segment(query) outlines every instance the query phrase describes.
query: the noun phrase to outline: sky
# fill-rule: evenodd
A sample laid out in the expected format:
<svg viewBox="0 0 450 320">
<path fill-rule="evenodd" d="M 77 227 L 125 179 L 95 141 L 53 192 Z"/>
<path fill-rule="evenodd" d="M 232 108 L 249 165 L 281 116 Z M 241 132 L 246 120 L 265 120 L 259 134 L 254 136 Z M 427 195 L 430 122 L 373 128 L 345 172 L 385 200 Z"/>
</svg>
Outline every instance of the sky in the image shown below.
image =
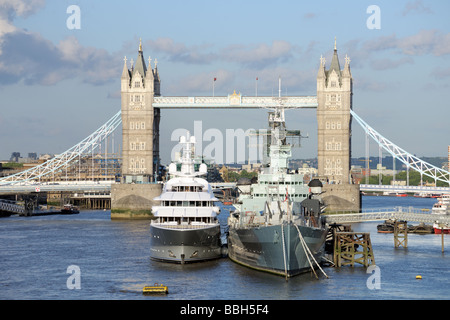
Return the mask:
<svg viewBox="0 0 450 320">
<path fill-rule="evenodd" d="M 145 57 L 157 58 L 163 96 L 211 96 L 213 79 L 217 78 L 214 90 L 216 96 L 232 94 L 234 90 L 244 95 L 255 96 L 257 77 L 258 96 L 278 95 L 278 77 L 282 78 L 282 95 L 316 95 L 316 78 L 321 55 L 326 58 L 328 69 L 333 51 L 335 37 L 342 67 L 346 53 L 349 57 L 353 79 L 353 110 L 378 132 L 405 150 L 418 156 L 446 156 L 450 138 L 450 63 L 450 4 L 449 0 L 341 1 L 248 0 L 244 1 L 190 0 L 147 1 L 53 0 L 0 0 L 0 159 L 9 159 L 12 152 L 20 152 L 25 157 L 29 152 L 58 154 L 65 151 L 89 135 L 120 110 L 120 81 L 124 57 L 136 59 L 140 38 Z M 170 161 L 170 152 L 176 142 L 170 140 L 175 129 L 184 128 L 193 132 L 195 121 L 202 121 L 202 129 L 216 128 L 225 133 L 225 129 L 267 128 L 267 110 L 205 110 L 161 111 L 161 157 L 163 163 Z M 303 139 L 301 148 L 294 151 L 294 158 L 312 158 L 317 156 L 317 123 L 315 110 L 291 110 L 286 113 L 288 129 L 300 129 L 307 138 Z M 353 120 L 352 153 L 353 157 L 365 155 L 365 138 L 362 129 Z M 370 145 L 370 153 L 378 156 L 378 148 L 373 141 Z M 73 4 L 79 8 L 79 15 L 70 9 Z M 380 11 L 369 10 L 374 4 Z"/>
</svg>

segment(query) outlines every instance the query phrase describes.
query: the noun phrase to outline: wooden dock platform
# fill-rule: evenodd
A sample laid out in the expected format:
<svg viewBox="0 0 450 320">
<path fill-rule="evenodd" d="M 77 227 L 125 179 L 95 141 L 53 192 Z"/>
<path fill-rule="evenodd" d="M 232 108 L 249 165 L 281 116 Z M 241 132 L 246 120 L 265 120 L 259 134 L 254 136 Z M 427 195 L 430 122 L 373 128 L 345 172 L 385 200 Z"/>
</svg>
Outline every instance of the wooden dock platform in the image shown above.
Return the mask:
<svg viewBox="0 0 450 320">
<path fill-rule="evenodd" d="M 353 267 L 357 264 L 360 264 L 366 267 L 375 264 L 375 260 L 370 239 L 370 233 L 344 232 L 335 232 L 333 257 L 335 266 L 338 267 L 349 265 Z"/>
</svg>

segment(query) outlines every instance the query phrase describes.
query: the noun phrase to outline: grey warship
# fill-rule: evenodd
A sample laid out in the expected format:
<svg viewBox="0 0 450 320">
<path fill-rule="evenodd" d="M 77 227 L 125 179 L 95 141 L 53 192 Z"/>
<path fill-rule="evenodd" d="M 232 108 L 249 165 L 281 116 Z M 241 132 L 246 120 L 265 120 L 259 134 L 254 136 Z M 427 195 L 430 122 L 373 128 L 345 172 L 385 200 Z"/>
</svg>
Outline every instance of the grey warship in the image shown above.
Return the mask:
<svg viewBox="0 0 450 320">
<path fill-rule="evenodd" d="M 269 153 L 269 163 L 259 172 L 257 183 L 238 185 L 240 193 L 235 212 L 228 217 L 228 256 L 232 261 L 250 268 L 283 276 L 287 278 L 318 268 L 324 251 L 327 228 L 320 214 L 325 209 L 320 197 L 322 186 L 321 182 L 315 178 L 308 185 L 303 183 L 303 174 L 289 173 L 288 166 L 288 160 L 291 156 L 291 145 L 287 143 L 287 136 L 294 131 L 286 130 L 284 114 L 284 108 L 281 106 L 269 113 L 270 140 Z"/>
<path fill-rule="evenodd" d="M 187 137 L 181 137 L 180 142 L 183 146 L 183 154 L 179 163 L 171 163 L 169 167 L 169 173 L 172 177 L 164 186 L 163 191 L 160 196 L 155 198 L 161 205 L 152 207 L 152 212 L 156 219 L 150 223 L 150 257 L 155 260 L 178 263 L 185 263 L 198 262 L 222 257 L 222 250 L 220 225 L 217 216 L 221 209 L 214 204 L 218 199 L 214 197 L 210 184 L 204 179 L 200 177 L 208 172 L 205 164 L 200 164 L 196 172 L 193 158 L 195 137 L 190 137 L 188 132 Z"/>
</svg>

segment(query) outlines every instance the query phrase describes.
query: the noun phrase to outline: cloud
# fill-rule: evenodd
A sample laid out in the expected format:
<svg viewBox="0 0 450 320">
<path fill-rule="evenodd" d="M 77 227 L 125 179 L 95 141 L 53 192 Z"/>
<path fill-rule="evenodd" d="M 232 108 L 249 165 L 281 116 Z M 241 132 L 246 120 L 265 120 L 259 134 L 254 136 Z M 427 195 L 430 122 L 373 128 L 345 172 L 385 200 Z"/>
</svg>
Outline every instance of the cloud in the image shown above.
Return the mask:
<svg viewBox="0 0 450 320">
<path fill-rule="evenodd" d="M 8 33 L 2 37 L 0 73 L 0 83 L 5 84 L 13 84 L 23 80 L 25 84 L 30 85 L 36 84 L 45 85 L 52 85 L 65 79 L 80 78 L 83 82 L 98 85 L 112 81 L 120 73 L 121 65 L 118 58 L 113 58 L 106 50 L 81 46 L 75 37 L 67 37 L 56 45 L 44 38 L 39 33 L 28 32 L 21 30 Z"/>
<path fill-rule="evenodd" d="M 9 33 L 17 31 L 17 28 L 13 25 L 13 21 L 16 16 L 24 17 L 24 18 L 30 15 L 38 10 L 45 5 L 45 0 L 0 0 L 0 47 L 3 42 L 3 36 Z M 1 52 L 1 46 L 0 48 L 0 54 Z"/>
<path fill-rule="evenodd" d="M 211 45 L 205 44 L 204 45 L 187 47 L 184 43 L 176 43 L 173 39 L 169 38 L 159 38 L 155 40 L 150 40 L 145 43 L 145 46 L 148 47 L 151 52 L 157 52 L 165 54 L 168 61 L 178 62 L 182 62 L 190 64 L 207 64 L 211 62 L 218 57 L 216 54 L 209 52 L 203 53 L 204 50 L 211 48 Z"/>
<path fill-rule="evenodd" d="M 76 37 L 71 36 L 66 38 L 59 43 L 57 47 L 61 55 L 61 64 L 76 75 L 82 78 L 84 82 L 96 85 L 104 84 L 113 80 L 120 72 L 122 68 L 122 65 L 118 56 L 109 54 L 106 50 L 93 47 L 83 47 L 78 41 Z"/>
<path fill-rule="evenodd" d="M 402 65 L 408 63 L 413 65 L 414 61 L 411 57 L 406 57 L 399 59 L 395 60 L 387 58 L 385 59 L 377 59 L 372 61 L 371 63 L 371 67 L 376 70 L 381 70 L 394 69 Z"/>
<path fill-rule="evenodd" d="M 443 68 L 435 68 L 431 73 L 432 76 L 439 80 L 441 80 L 450 77 L 450 67 L 445 68 L 445 67 Z"/>
<path fill-rule="evenodd" d="M 417 0 L 415 1 L 410 1 L 406 4 L 404 9 L 403 12 L 403 16 L 413 13 L 424 14 L 422 13 L 428 14 L 432 14 L 433 12 L 429 7 L 424 5 L 422 0 Z"/>
<path fill-rule="evenodd" d="M 418 55 L 431 54 L 438 56 L 450 54 L 450 33 L 442 34 L 439 30 L 422 30 L 413 35 L 402 38 L 398 38 L 395 34 L 388 36 L 379 37 L 378 39 L 368 42 L 364 46 L 364 50 L 368 53 L 376 51 L 382 51 L 391 50 L 408 55 Z"/>
<path fill-rule="evenodd" d="M 177 42 L 170 38 L 159 38 L 155 40 L 149 40 L 145 42 L 145 46 L 149 51 L 159 53 L 165 54 L 168 61 L 190 64 L 208 64 L 221 61 L 235 63 L 253 68 L 264 68 L 267 66 L 288 61 L 293 57 L 296 48 L 287 41 L 276 40 L 269 44 L 264 43 L 250 44 L 233 44 L 224 48 L 214 49 L 213 45 L 209 44 L 190 46 Z"/>
<path fill-rule="evenodd" d="M 252 68 L 264 68 L 268 66 L 289 61 L 293 56 L 293 47 L 289 42 L 280 40 L 274 40 L 270 46 L 264 43 L 252 45 L 233 45 L 229 46 L 222 51 L 221 57 L 225 60 L 231 62 L 236 62 Z"/>
<path fill-rule="evenodd" d="M 18 82 L 22 79 L 29 85 L 37 81 L 45 83 L 47 76 L 55 70 L 51 65 L 61 58 L 56 48 L 50 42 L 39 35 L 16 30 L 7 34 L 2 37 L 2 47 L 0 71 L 0 83 L 6 84 Z"/>
<path fill-rule="evenodd" d="M 0 4 L 1 12 L 6 13 L 11 20 L 16 15 L 23 17 L 26 17 L 34 13 L 45 5 L 45 0 L 0 0 Z"/>
<path fill-rule="evenodd" d="M 368 40 L 354 39 L 349 41 L 343 45 L 343 49 L 351 55 L 352 63 L 352 67 L 360 67 L 367 63 L 376 70 L 392 69 L 407 63 L 414 63 L 414 57 L 427 55 L 440 56 L 450 55 L 450 33 L 446 33 L 435 29 L 429 30 L 421 30 L 411 36 L 399 37 L 395 34 L 383 36 Z M 383 54 L 389 56 L 383 58 Z"/>
<path fill-rule="evenodd" d="M 315 13 L 309 12 L 311 13 L 307 13 L 302 16 L 306 19 L 312 19 L 316 17 L 317 15 Z"/>
<path fill-rule="evenodd" d="M 377 81 L 372 79 L 368 79 L 363 77 L 359 77 L 359 78 L 353 80 L 354 91 L 361 91 L 384 92 L 387 90 L 393 90 L 396 88 L 398 88 L 399 84 L 397 83 L 392 83 L 384 81 Z"/>
<path fill-rule="evenodd" d="M 105 50 L 92 47 L 83 47 L 74 36 L 68 37 L 55 44 L 35 32 L 30 32 L 16 27 L 13 22 L 17 16 L 26 18 L 41 9 L 45 4 L 45 0 L 0 0 L 0 84 L 12 84 L 22 81 L 28 85 L 38 84 L 45 85 L 52 85 L 60 81 L 78 77 L 84 82 L 99 85 L 112 81 L 120 72 L 121 68 L 120 59 L 116 59 Z"/>
<path fill-rule="evenodd" d="M 437 30 L 422 30 L 416 34 L 402 39 L 398 40 L 398 47 L 404 54 L 411 55 L 419 55 L 432 54 L 436 56 L 440 56 L 450 54 L 450 33 L 444 34 L 441 33 Z"/>
</svg>

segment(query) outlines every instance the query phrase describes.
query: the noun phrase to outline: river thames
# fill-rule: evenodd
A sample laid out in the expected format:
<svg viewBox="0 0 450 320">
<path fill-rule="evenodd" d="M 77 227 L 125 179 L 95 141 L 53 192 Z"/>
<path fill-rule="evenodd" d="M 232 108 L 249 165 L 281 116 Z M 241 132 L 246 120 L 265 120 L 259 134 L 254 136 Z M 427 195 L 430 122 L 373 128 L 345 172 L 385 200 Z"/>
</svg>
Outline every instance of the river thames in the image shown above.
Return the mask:
<svg viewBox="0 0 450 320">
<path fill-rule="evenodd" d="M 368 285 L 370 274 L 363 266 L 335 268 L 323 268 L 330 278 L 320 277 L 319 281 L 308 273 L 286 280 L 281 277 L 251 270 L 236 264 L 226 258 L 204 263 L 180 265 L 152 261 L 149 257 L 149 221 L 111 221 L 109 211 L 83 211 L 76 215 L 59 215 L 35 217 L 22 217 L 16 216 L 0 219 L 0 237 L 2 247 L 0 251 L 0 299 L 89 300 L 133 300 L 137 299 L 160 300 L 292 300 L 305 299 L 309 300 L 374 299 L 388 300 L 395 299 L 448 299 L 450 295 L 450 236 L 445 236 L 445 252 L 441 253 L 441 236 L 432 234 L 422 235 L 408 234 L 408 248 L 394 248 L 393 234 L 380 234 L 376 232 L 377 222 L 353 224 L 354 231 L 370 232 L 376 263 L 379 273 L 379 288 Z M 363 198 L 363 208 L 391 208 L 395 206 L 409 206 L 431 209 L 435 199 L 384 197 L 367 197 Z M 162 296 L 143 296 L 142 287 L 160 283 L 169 286 L 169 294 Z M 222 223 L 226 223 L 228 212 L 224 208 L 220 216 Z M 416 275 L 422 275 L 422 280 L 416 280 Z"/>
</svg>

